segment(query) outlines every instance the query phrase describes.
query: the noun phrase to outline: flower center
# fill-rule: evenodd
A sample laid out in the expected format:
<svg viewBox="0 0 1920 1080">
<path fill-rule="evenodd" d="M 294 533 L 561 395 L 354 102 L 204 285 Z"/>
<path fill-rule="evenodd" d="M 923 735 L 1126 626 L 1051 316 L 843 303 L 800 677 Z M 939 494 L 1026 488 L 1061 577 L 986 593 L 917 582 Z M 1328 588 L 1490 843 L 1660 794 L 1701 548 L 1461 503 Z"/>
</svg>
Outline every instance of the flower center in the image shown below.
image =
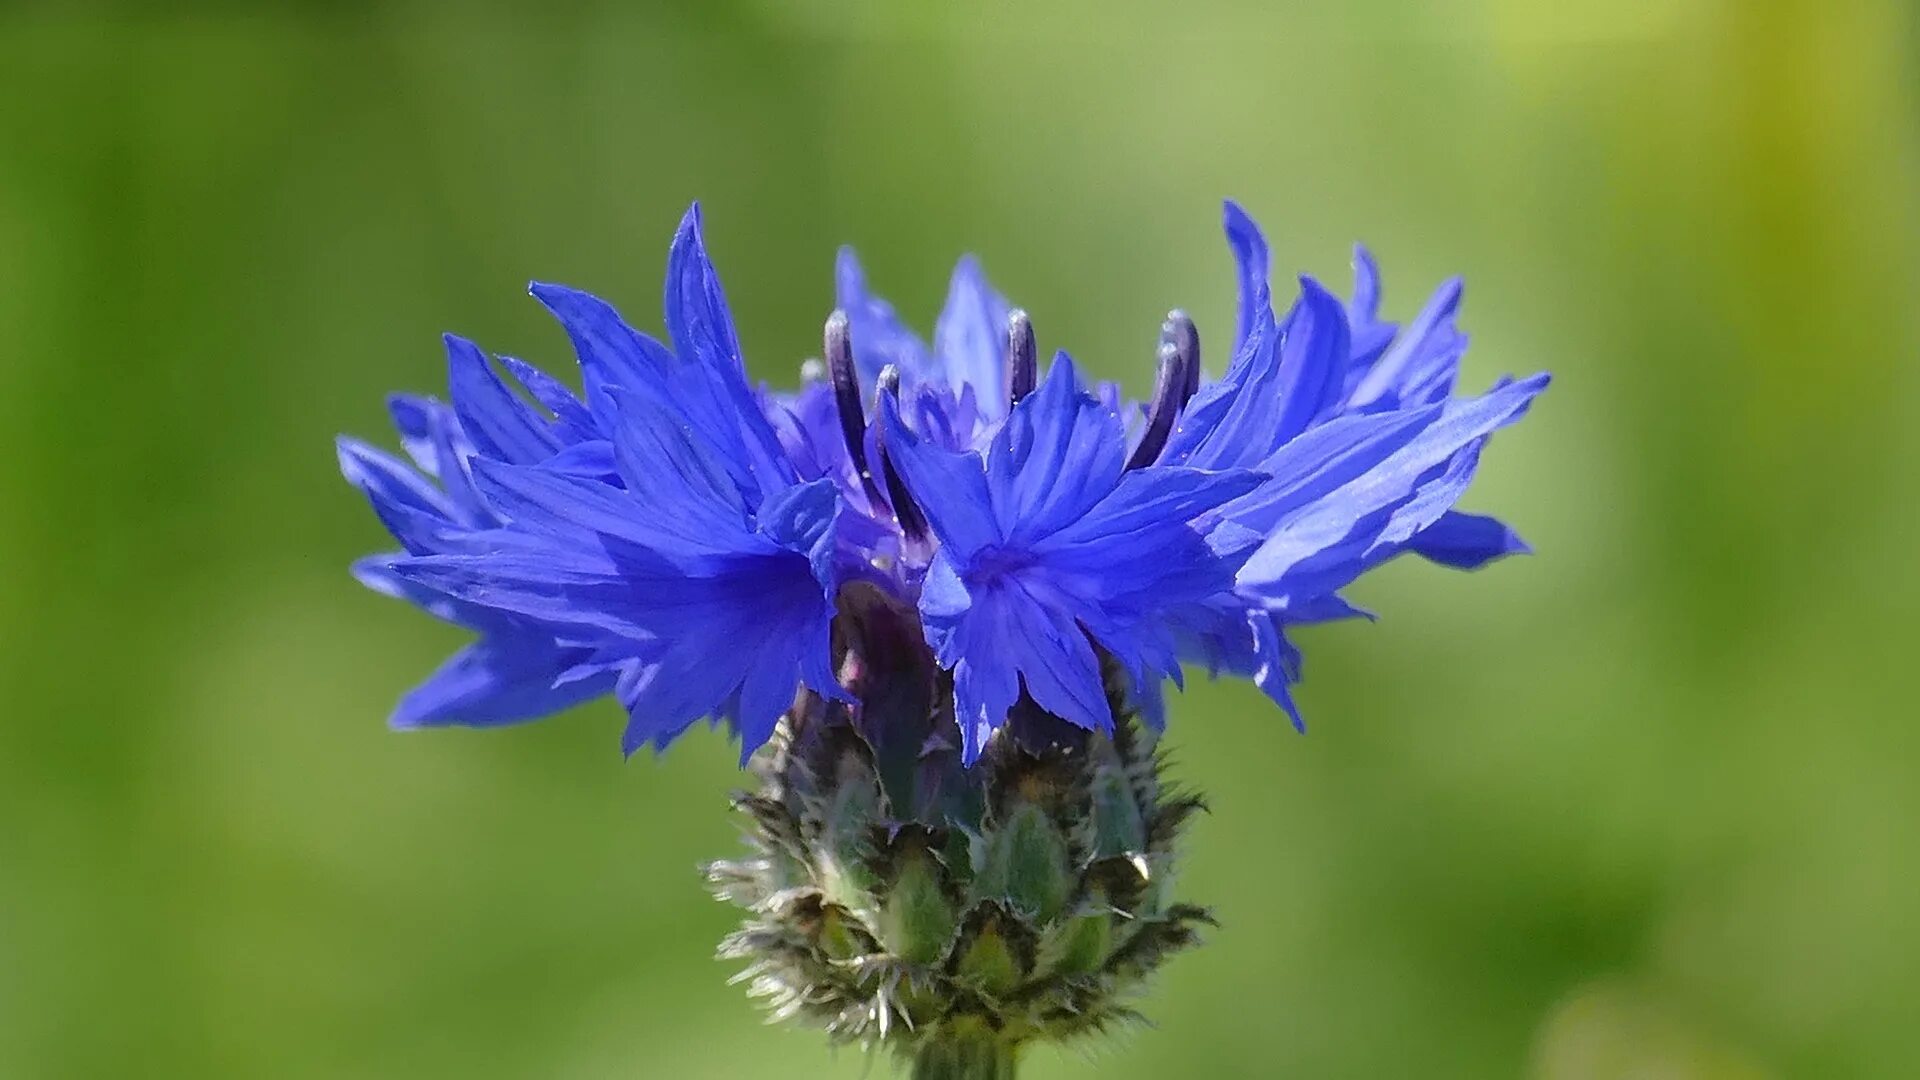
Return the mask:
<svg viewBox="0 0 1920 1080">
<path fill-rule="evenodd" d="M 978 584 L 994 584 L 1014 575 L 1032 564 L 1035 560 L 1031 552 L 1022 549 L 1005 547 L 995 544 L 981 548 L 974 554 L 966 575 L 970 582 Z"/>
</svg>

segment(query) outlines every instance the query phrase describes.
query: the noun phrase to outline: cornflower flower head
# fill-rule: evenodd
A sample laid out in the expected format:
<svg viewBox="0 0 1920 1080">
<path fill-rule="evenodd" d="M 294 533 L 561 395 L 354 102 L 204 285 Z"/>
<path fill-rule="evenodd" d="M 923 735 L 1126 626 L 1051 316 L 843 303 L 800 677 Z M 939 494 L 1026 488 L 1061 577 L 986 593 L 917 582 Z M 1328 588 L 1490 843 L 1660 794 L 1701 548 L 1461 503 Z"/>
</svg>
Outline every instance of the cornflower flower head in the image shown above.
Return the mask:
<svg viewBox="0 0 1920 1080">
<path fill-rule="evenodd" d="M 1350 301 L 1305 276 L 1285 313 L 1274 311 L 1266 243 L 1249 216 L 1228 203 L 1225 226 L 1241 282 L 1234 345 L 1220 378 L 1205 378 L 1198 329 L 1177 310 L 1162 323 L 1152 397 L 1136 405 L 1111 384 L 1090 384 L 1063 350 L 1042 366 L 1033 322 L 992 289 L 975 260 L 960 261 L 930 346 L 905 326 L 843 250 L 821 350 L 795 393 L 775 392 L 750 381 L 695 206 L 682 221 L 668 256 L 663 340 L 636 329 L 602 299 L 541 282 L 530 290 L 561 324 L 579 360 L 580 391 L 532 366 L 448 336 L 449 402 L 401 395 L 390 402 L 405 458 L 342 438 L 340 464 L 401 548 L 355 564 L 362 582 L 475 632 L 476 639 L 400 702 L 394 726 L 493 725 L 529 720 L 611 692 L 627 713 L 622 749 L 664 748 L 700 720 L 730 728 L 759 786 L 736 801 L 749 820 L 750 856 L 709 868 L 715 890 L 750 913 L 722 948 L 778 1016 L 807 1018 L 838 1038 L 890 1045 L 923 1077 L 1009 1076 L 1024 1045 L 1094 1032 L 1131 1017 L 1128 995 L 1209 916 L 1170 895 L 1176 838 L 1199 799 L 1163 786 L 1154 743 L 1186 664 L 1251 679 L 1300 726 L 1291 626 L 1360 614 L 1339 592 L 1367 570 L 1403 552 L 1466 569 L 1525 548 L 1503 523 L 1455 510 L 1492 432 L 1522 416 L 1548 377 L 1501 381 L 1483 395 L 1457 396 L 1459 282 L 1447 282 L 1406 327 L 1379 321 L 1379 277 L 1363 248 Z"/>
</svg>

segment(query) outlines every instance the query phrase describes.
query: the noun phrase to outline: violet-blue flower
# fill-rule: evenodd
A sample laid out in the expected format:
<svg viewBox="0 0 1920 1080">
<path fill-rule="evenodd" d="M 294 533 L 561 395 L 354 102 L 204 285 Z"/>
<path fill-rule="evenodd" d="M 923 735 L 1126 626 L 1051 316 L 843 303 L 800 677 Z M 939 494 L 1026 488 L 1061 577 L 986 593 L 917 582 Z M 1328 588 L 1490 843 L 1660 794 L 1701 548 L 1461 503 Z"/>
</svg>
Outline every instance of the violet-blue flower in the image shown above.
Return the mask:
<svg viewBox="0 0 1920 1080">
<path fill-rule="evenodd" d="M 531 287 L 564 328 L 579 358 L 583 394 L 519 360 L 503 360 L 517 391 L 474 345 L 449 337 L 451 405 L 399 398 L 395 415 L 418 470 L 355 441 L 342 441 L 343 466 L 407 550 L 358 565 L 364 581 L 477 631 L 481 640 L 407 700 L 395 722 L 485 724 L 528 718 L 612 688 L 630 715 L 624 746 L 664 746 L 700 718 L 730 721 L 750 755 L 802 691 L 843 700 L 834 630 L 841 589 L 858 583 L 917 613 L 924 645 L 950 680 L 956 738 L 973 761 L 1023 698 L 1090 731 L 1112 726 L 1102 665 L 1117 664 L 1149 719 L 1162 719 L 1161 683 L 1180 680 L 1182 661 L 1253 678 L 1299 721 L 1288 687 L 1299 673 L 1287 626 L 1357 613 L 1338 592 L 1367 569 L 1406 550 L 1455 566 L 1475 566 L 1522 547 L 1504 524 L 1454 511 L 1490 432 L 1520 416 L 1546 377 L 1504 383 L 1479 398 L 1451 396 L 1465 339 L 1454 325 L 1459 286 L 1450 282 L 1405 329 L 1378 321 L 1378 279 L 1364 250 L 1350 304 L 1308 278 L 1283 318 L 1273 312 L 1266 243 L 1249 217 L 1229 203 L 1226 229 L 1240 269 L 1240 317 L 1231 361 L 1219 381 L 1203 380 L 1197 331 L 1176 312 L 1164 328 L 1154 396 L 1141 406 L 1083 380 L 1063 352 L 1041 377 L 1031 321 L 993 290 L 975 260 L 960 262 L 930 348 L 870 291 L 851 251 L 841 253 L 820 376 L 791 396 L 749 382 L 725 296 L 690 210 L 668 254 L 665 343 L 632 327 L 604 300 L 556 284 Z"/>
<path fill-rule="evenodd" d="M 1178 660 L 1162 616 L 1229 587 L 1238 561 L 1212 548 L 1195 522 L 1210 510 L 1256 489 L 1264 478 L 1249 470 L 1156 466 L 1124 472 L 1126 448 L 1118 416 L 1083 390 L 1071 361 L 1063 352 L 1036 391 L 1013 406 L 1007 421 L 992 433 L 985 454 L 949 451 L 910 433 L 890 398 L 883 401 L 887 441 L 908 491 L 923 505 L 939 546 L 922 585 L 919 608 L 937 661 L 953 672 L 956 712 L 968 760 L 975 758 L 1024 690 L 1046 711 L 1088 729 L 1110 730 L 1113 724 L 1095 646 L 1115 657 L 1138 682 L 1178 677 Z"/>
<path fill-rule="evenodd" d="M 1112 383 L 1088 385 L 1064 350 L 1042 369 L 1034 322 L 991 288 L 976 260 L 961 260 L 929 346 L 872 293 L 851 251 L 841 253 L 820 353 L 795 393 L 752 383 L 693 208 L 668 251 L 664 341 L 635 328 L 604 300 L 561 285 L 532 285 L 578 355 L 581 392 L 537 368 L 448 337 L 450 402 L 397 396 L 391 408 L 408 461 L 342 438 L 340 464 L 403 550 L 356 563 L 361 581 L 474 631 L 478 638 L 400 702 L 396 726 L 489 725 L 533 718 L 611 692 L 628 713 L 622 747 L 662 749 L 700 720 L 730 725 L 759 786 L 740 798 L 752 853 L 707 869 L 716 893 L 748 913 L 722 947 L 777 1017 L 803 1017 L 839 1040 L 885 1043 L 911 1062 L 918 1080 L 1011 1076 L 1026 1044 L 1099 1032 L 1133 1017 L 1128 997 L 1165 958 L 1195 943 L 1211 916 L 1167 889 L 1178 836 L 1200 799 L 1162 785 L 1153 739 L 1186 663 L 1251 679 L 1300 724 L 1291 688 L 1301 674 L 1291 626 L 1358 614 L 1340 592 L 1368 569 L 1407 551 L 1450 566 L 1475 567 L 1524 547 L 1500 522 L 1455 511 L 1491 433 L 1521 417 L 1547 380 L 1543 374 L 1457 397 L 1459 284 L 1449 282 L 1407 327 L 1382 322 L 1372 258 L 1359 251 L 1355 297 L 1345 303 L 1307 276 L 1283 316 L 1274 312 L 1266 244 L 1250 218 L 1229 203 L 1226 228 L 1240 273 L 1240 312 L 1231 357 L 1217 381 L 1204 378 L 1199 329 L 1177 310 L 1162 325 L 1151 397 L 1136 405 Z"/>
</svg>

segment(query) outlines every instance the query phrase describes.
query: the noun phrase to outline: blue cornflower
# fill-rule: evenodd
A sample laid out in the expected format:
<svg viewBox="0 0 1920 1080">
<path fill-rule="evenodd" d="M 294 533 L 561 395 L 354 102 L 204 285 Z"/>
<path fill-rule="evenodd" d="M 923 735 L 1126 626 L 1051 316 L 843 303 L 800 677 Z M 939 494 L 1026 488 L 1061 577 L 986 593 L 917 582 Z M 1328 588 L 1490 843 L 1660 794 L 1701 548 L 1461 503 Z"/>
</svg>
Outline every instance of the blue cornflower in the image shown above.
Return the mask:
<svg viewBox="0 0 1920 1080">
<path fill-rule="evenodd" d="M 1094 645 L 1117 658 L 1138 682 L 1178 676 L 1178 659 L 1160 615 L 1230 588 L 1237 559 L 1212 547 L 1197 520 L 1222 504 L 1258 489 L 1265 477 L 1249 470 L 1152 466 L 1128 471 L 1120 417 L 1082 389 L 1070 359 L 1062 352 L 1037 390 L 1013 406 L 1007 420 L 991 434 L 985 454 L 947 450 L 911 434 L 890 398 L 883 401 L 887 440 L 909 495 L 918 493 L 939 546 L 923 582 L 919 607 L 938 664 L 953 671 L 956 708 L 967 758 L 973 759 L 1025 689 L 1043 709 L 1088 729 L 1108 731 L 1113 723 Z"/>
<path fill-rule="evenodd" d="M 1253 223 L 1230 204 L 1227 228 L 1241 268 L 1241 324 L 1232 360 L 1221 380 L 1203 385 L 1197 333 L 1181 314 L 1168 318 L 1153 399 L 1132 406 L 1111 385 L 1086 386 L 1064 352 L 1040 378 L 1032 323 L 991 288 L 974 260 L 960 262 L 931 348 L 902 325 L 843 251 L 819 378 L 788 396 L 749 383 L 722 288 L 703 246 L 698 209 L 689 210 L 668 255 L 665 343 L 633 328 L 605 302 L 573 289 L 536 283 L 531 291 L 561 322 L 579 358 L 584 394 L 516 360 L 502 361 L 525 395 L 512 390 L 475 346 L 449 337 L 451 404 L 396 398 L 395 419 L 415 467 L 346 439 L 341 462 L 405 550 L 356 565 L 363 581 L 476 631 L 481 638 L 403 703 L 396 724 L 493 723 L 530 718 L 612 689 L 630 715 L 623 746 L 665 745 L 700 718 L 729 721 L 750 755 L 797 700 L 835 701 L 858 716 L 873 673 L 846 653 L 872 603 L 842 604 L 847 589 L 906 614 L 940 696 L 950 696 L 964 759 L 976 759 L 1022 700 L 1089 731 L 1115 725 L 1102 670 L 1111 661 L 1151 720 L 1161 717 L 1160 686 L 1190 661 L 1253 678 L 1298 719 L 1286 686 L 1299 676 L 1286 625 L 1353 614 L 1337 591 L 1377 563 L 1407 549 L 1451 565 L 1472 566 L 1521 547 L 1504 525 L 1452 511 L 1489 433 L 1520 416 L 1546 377 L 1505 384 L 1478 398 L 1450 397 L 1464 338 L 1453 326 L 1457 284 L 1404 330 L 1377 321 L 1377 282 L 1367 256 L 1351 306 L 1308 279 L 1284 319 L 1272 312 L 1265 245 Z"/>
</svg>

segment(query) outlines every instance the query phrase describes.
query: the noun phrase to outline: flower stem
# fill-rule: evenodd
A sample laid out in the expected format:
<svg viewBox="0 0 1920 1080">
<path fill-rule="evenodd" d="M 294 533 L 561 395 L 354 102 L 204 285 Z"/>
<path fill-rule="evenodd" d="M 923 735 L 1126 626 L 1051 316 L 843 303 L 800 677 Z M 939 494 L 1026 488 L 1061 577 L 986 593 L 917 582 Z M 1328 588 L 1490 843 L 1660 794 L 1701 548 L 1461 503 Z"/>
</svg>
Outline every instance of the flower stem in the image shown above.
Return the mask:
<svg viewBox="0 0 1920 1080">
<path fill-rule="evenodd" d="M 1017 1064 L 1017 1046 L 982 1026 L 969 1025 L 961 1028 L 948 1028 L 920 1048 L 913 1061 L 912 1080 L 1015 1080 Z"/>
</svg>

